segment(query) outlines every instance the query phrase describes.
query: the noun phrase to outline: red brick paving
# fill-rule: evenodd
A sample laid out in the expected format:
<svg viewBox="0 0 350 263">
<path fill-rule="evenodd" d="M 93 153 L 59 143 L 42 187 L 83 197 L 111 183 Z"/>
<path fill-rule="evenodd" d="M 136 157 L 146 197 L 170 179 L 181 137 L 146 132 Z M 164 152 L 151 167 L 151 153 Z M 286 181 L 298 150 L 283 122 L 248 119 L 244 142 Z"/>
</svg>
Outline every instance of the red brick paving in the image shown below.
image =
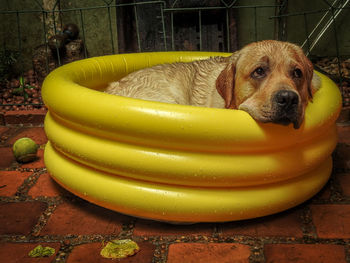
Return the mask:
<svg viewBox="0 0 350 263">
<path fill-rule="evenodd" d="M 337 127 L 339 138 L 338 142 L 339 141 L 341 143 L 345 143 L 350 144 L 350 135 L 349 137 L 350 131 L 350 126 L 342 126 L 338 125 Z"/>
<path fill-rule="evenodd" d="M 64 189 L 57 184 L 49 175 L 48 173 L 44 173 L 46 174 L 41 174 L 35 185 L 29 190 L 28 195 L 33 197 L 34 198 L 42 196 L 49 197 L 57 197 L 66 193 Z"/>
<path fill-rule="evenodd" d="M 246 220 L 244 224 L 237 222 L 227 223 L 222 225 L 222 234 L 225 236 L 239 235 L 256 236 L 263 236 L 267 237 L 272 236 L 298 237 L 302 237 L 303 235 L 301 227 L 301 216 L 300 211 L 289 210 L 275 215 L 257 219 Z"/>
<path fill-rule="evenodd" d="M 182 243 L 180 244 L 171 244 L 169 247 L 168 258 L 167 262 L 170 263 L 186 262 L 187 263 L 229 263 L 233 262 L 242 263 L 249 263 L 250 247 L 245 245 L 226 243 L 228 244 L 220 243 Z"/>
<path fill-rule="evenodd" d="M 350 197 L 350 173 L 345 173 L 347 174 L 342 174 L 337 176 L 338 181 L 339 179 L 341 189 L 342 189 L 344 195 Z"/>
<path fill-rule="evenodd" d="M 23 184 L 24 180 L 28 178 L 32 173 L 32 172 L 12 171 L 0 171 L 0 196 L 12 196 L 16 193 L 18 188 Z"/>
<path fill-rule="evenodd" d="M 0 169 L 3 169 L 11 166 L 11 165 L 15 160 L 14 156 L 13 155 L 12 148 L 10 147 L 0 147 L 0 157 L 1 155 L 0 162 Z"/>
<path fill-rule="evenodd" d="M 0 135 L 1 135 L 9 129 L 9 128 L 4 126 L 0 126 Z"/>
<path fill-rule="evenodd" d="M 346 144 L 342 143 L 343 144 L 338 144 L 338 145 L 334 154 L 334 165 L 337 169 L 345 171 L 350 170 L 350 144 Z"/>
<path fill-rule="evenodd" d="M 4 114 L 0 114 L 0 116 L 4 118 L 3 119 L 4 123 L 12 125 L 15 124 L 23 124 L 38 125 L 42 123 L 43 123 L 46 111 L 47 110 L 41 110 L 37 109 L 39 110 L 33 110 L 27 111 L 29 110 L 19 111 L 9 111 Z"/>
<path fill-rule="evenodd" d="M 209 224 L 200 224 L 184 225 L 180 225 L 164 223 L 148 220 L 144 220 L 138 219 L 135 225 L 134 232 L 133 232 L 135 236 L 180 236 L 184 235 L 188 236 L 195 235 L 200 235 L 211 236 L 214 230 L 213 225 Z"/>
<path fill-rule="evenodd" d="M 327 184 L 316 196 L 320 198 L 320 199 L 324 199 L 328 200 L 331 196 L 332 191 L 330 185 L 331 184 Z"/>
<path fill-rule="evenodd" d="M 126 218 L 123 216 L 108 210 L 83 201 L 79 201 L 77 202 L 66 202 L 58 206 L 54 213 L 48 221 L 41 234 L 62 235 L 74 234 L 79 235 L 106 234 L 119 234 L 122 227 L 122 222 Z"/>
<path fill-rule="evenodd" d="M 40 216 L 46 209 L 46 204 L 41 202 L 15 202 L 13 203 L 0 203 L 0 235 L 6 234 L 23 235 L 28 235 L 32 230 L 36 223 L 37 223 Z"/>
<path fill-rule="evenodd" d="M 0 243 L 0 256 L 1 262 L 8 263 L 50 263 L 54 260 L 57 253 L 60 247 L 60 243 Z M 32 258 L 28 256 L 28 253 L 38 245 L 41 245 L 45 247 L 48 246 L 55 249 L 56 253 L 50 257 L 40 258 Z"/>
<path fill-rule="evenodd" d="M 311 205 L 311 208 L 314 225 L 315 225 L 318 237 L 323 238 L 350 238 L 350 205 L 336 204 L 332 204 L 328 205 Z"/>
<path fill-rule="evenodd" d="M 12 144 L 18 139 L 23 137 L 27 137 L 30 138 L 35 141 L 38 145 L 44 144 L 47 142 L 47 138 L 43 128 L 41 127 L 28 127 L 18 134 L 9 140 L 9 143 Z"/>
<path fill-rule="evenodd" d="M 118 260 L 113 260 L 104 258 L 100 256 L 100 252 L 103 247 L 102 243 L 93 243 L 80 245 L 75 247 L 71 253 L 68 258 L 67 263 L 100 263 L 109 262 L 132 263 L 148 263 L 152 262 L 153 254 L 154 256 L 155 245 L 149 244 L 151 243 L 138 242 L 140 249 L 138 253 L 133 256 L 126 258 Z"/>
<path fill-rule="evenodd" d="M 43 127 L 0 127 L 0 262 L 60 262 L 64 263 L 83 262 L 115 262 L 99 256 L 102 241 L 120 238 L 133 238 L 142 249 L 136 256 L 119 261 L 124 262 L 252 262 L 292 262 L 300 263 L 345 262 L 350 263 L 350 125 L 338 128 L 340 141 L 334 155 L 334 172 L 329 183 L 318 195 L 296 208 L 274 215 L 261 218 L 228 223 L 181 225 L 175 225 L 125 216 L 91 204 L 74 196 L 56 184 L 49 176 L 43 163 L 43 149 L 39 150 L 39 158 L 35 162 L 21 165 L 14 160 L 11 147 L 15 140 L 23 136 L 31 137 L 39 144 L 44 145 L 47 139 L 44 133 Z M 50 244 L 60 252 L 50 258 L 32 259 L 27 256 L 28 252 L 38 244 Z"/>
<path fill-rule="evenodd" d="M 266 259 L 266 263 L 293 263 L 297 262 L 308 263 L 347 263 L 346 258 L 344 246 L 339 245 L 321 244 L 267 244 L 264 249 Z"/>
</svg>

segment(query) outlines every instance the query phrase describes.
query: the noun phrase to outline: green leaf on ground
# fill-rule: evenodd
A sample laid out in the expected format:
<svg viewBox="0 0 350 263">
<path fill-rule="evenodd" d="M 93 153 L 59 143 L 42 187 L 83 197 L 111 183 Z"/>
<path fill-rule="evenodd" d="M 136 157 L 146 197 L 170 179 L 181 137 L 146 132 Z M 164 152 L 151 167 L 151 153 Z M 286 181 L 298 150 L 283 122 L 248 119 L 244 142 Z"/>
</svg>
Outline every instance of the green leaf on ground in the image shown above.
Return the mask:
<svg viewBox="0 0 350 263">
<path fill-rule="evenodd" d="M 39 245 L 36 247 L 31 251 L 30 251 L 28 255 L 31 257 L 35 258 L 38 257 L 48 257 L 53 255 L 54 253 L 55 255 L 55 249 L 50 247 L 44 247 L 40 245 Z"/>
<path fill-rule="evenodd" d="M 124 258 L 131 256 L 135 254 L 140 250 L 138 244 L 133 241 L 129 239 L 125 239 L 123 240 L 113 240 L 107 243 L 107 245 L 101 250 L 100 255 L 105 258 L 119 259 Z"/>
</svg>

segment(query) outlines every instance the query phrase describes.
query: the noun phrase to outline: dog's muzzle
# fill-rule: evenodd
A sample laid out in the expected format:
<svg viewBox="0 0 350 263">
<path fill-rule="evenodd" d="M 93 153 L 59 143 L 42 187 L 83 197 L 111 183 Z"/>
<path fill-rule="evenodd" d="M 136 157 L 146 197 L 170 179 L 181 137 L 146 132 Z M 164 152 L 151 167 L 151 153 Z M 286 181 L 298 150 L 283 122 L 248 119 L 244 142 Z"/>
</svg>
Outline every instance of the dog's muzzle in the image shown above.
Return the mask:
<svg viewBox="0 0 350 263">
<path fill-rule="evenodd" d="M 284 125 L 289 125 L 287 124 L 293 123 L 295 129 L 298 129 L 300 127 L 299 118 L 298 107 L 299 109 L 299 97 L 297 93 L 293 91 L 287 90 L 281 90 L 277 92 L 276 92 L 272 99 L 273 101 L 273 105 L 275 109 L 275 115 L 272 122 Z"/>
</svg>

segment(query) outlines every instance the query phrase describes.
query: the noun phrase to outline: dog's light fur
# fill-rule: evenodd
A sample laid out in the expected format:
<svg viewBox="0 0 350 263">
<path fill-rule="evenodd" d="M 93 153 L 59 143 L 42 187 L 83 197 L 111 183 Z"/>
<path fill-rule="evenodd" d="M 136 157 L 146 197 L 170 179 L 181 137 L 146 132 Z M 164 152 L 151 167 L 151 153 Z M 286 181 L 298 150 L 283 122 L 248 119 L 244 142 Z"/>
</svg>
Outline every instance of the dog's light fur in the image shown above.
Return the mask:
<svg viewBox="0 0 350 263">
<path fill-rule="evenodd" d="M 224 108 L 225 102 L 216 89 L 216 81 L 218 76 L 227 65 L 230 58 L 218 57 L 214 57 L 209 59 L 196 61 L 189 63 L 178 63 L 157 65 L 150 68 L 146 68 L 132 73 L 128 75 L 119 81 L 111 83 L 106 90 L 107 93 L 123 96 L 147 100 L 169 103 L 210 107 Z"/>
<path fill-rule="evenodd" d="M 105 92 L 117 95 L 161 102 L 209 107 L 239 109 L 245 110 L 255 119 L 262 122 L 271 122 L 282 123 L 277 119 L 284 114 L 276 107 L 275 96 L 279 90 L 293 91 L 298 96 L 298 105 L 289 121 L 294 123 L 295 128 L 299 128 L 303 120 L 306 105 L 320 85 L 317 75 L 313 74 L 313 66 L 298 46 L 290 43 L 271 40 L 267 40 L 249 44 L 229 57 L 215 57 L 204 60 L 200 60 L 189 63 L 178 63 L 159 65 L 137 71 L 130 74 L 116 82 L 110 83 Z M 266 73 L 263 78 L 254 78 L 255 70 L 260 67 L 265 69 Z M 295 77 L 295 69 L 302 71 L 302 77 Z"/>
</svg>

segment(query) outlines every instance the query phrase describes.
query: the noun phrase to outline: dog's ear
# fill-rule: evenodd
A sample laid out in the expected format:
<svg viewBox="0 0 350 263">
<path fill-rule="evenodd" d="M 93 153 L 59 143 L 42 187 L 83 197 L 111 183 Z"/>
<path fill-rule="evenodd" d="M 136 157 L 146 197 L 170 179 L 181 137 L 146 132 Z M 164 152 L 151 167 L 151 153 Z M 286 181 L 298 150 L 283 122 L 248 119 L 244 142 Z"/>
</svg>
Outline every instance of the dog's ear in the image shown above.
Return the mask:
<svg viewBox="0 0 350 263">
<path fill-rule="evenodd" d="M 236 53 L 229 57 L 227 65 L 224 69 L 219 75 L 216 81 L 216 88 L 218 92 L 224 100 L 225 102 L 225 108 L 229 108 L 232 109 L 236 108 L 234 97 L 235 74 L 236 72 L 236 62 L 238 57 L 238 53 Z"/>
<path fill-rule="evenodd" d="M 321 79 L 314 71 L 313 74 L 311 84 L 310 93 L 313 95 L 316 91 L 318 91 L 321 85 Z M 312 100 L 312 95 L 311 97 Z"/>
<path fill-rule="evenodd" d="M 304 66 L 304 71 L 307 88 L 309 99 L 312 100 L 313 96 L 313 95 L 317 90 L 319 85 L 317 84 L 318 76 L 314 73 L 313 69 L 314 70 L 312 62 L 303 54 L 302 55 L 302 62 Z"/>
</svg>

